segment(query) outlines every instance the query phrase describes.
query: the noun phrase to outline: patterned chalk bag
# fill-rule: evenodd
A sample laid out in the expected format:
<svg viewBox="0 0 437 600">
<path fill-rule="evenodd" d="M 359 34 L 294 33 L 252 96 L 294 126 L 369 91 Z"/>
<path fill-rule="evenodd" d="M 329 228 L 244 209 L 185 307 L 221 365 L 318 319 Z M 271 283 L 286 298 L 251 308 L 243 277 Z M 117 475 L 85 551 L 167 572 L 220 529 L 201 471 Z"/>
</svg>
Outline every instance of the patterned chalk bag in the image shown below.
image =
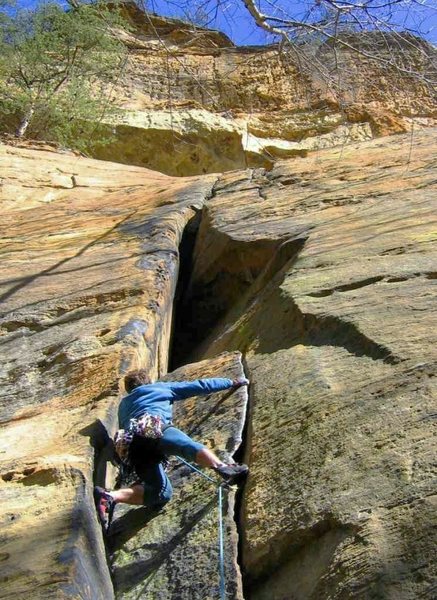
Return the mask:
<svg viewBox="0 0 437 600">
<path fill-rule="evenodd" d="M 136 435 L 150 439 L 157 439 L 162 437 L 164 424 L 160 416 L 146 413 L 137 419 L 131 419 L 127 430 L 123 429 L 119 429 L 116 433 L 114 438 L 115 450 L 120 459 L 123 463 L 128 464 L 129 460 L 129 447 L 135 434 Z"/>
</svg>

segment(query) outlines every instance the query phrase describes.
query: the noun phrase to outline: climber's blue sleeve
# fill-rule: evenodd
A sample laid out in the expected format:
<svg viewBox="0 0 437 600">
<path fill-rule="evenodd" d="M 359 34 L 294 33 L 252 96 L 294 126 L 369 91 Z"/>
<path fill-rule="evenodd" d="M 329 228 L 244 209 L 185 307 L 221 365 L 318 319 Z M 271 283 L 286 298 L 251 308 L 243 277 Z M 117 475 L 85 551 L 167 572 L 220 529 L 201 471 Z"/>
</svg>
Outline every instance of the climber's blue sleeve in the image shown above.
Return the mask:
<svg viewBox="0 0 437 600">
<path fill-rule="evenodd" d="M 200 379 L 189 382 L 173 382 L 167 384 L 171 391 L 174 400 L 181 400 L 195 396 L 202 395 L 207 395 L 216 392 L 222 391 L 233 387 L 233 380 L 226 378 L 209 378 L 205 379 Z"/>
</svg>

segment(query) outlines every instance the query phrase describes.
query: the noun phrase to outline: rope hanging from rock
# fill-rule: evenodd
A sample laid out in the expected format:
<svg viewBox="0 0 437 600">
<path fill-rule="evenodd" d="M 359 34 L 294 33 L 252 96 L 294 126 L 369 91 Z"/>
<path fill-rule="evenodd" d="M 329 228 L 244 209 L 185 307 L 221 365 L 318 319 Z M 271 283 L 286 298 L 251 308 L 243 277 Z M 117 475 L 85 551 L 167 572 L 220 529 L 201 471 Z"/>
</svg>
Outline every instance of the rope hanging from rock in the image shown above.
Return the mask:
<svg viewBox="0 0 437 600">
<path fill-rule="evenodd" d="M 227 483 L 221 483 L 217 486 L 218 494 L 218 519 L 219 541 L 219 562 L 220 590 L 220 600 L 226 600 L 225 581 L 224 556 L 224 531 L 222 511 L 223 493 L 222 494 L 223 487 Z M 218 482 L 204 473 L 196 467 L 177 455 L 176 458 L 187 466 L 192 470 L 214 484 Z"/>
</svg>

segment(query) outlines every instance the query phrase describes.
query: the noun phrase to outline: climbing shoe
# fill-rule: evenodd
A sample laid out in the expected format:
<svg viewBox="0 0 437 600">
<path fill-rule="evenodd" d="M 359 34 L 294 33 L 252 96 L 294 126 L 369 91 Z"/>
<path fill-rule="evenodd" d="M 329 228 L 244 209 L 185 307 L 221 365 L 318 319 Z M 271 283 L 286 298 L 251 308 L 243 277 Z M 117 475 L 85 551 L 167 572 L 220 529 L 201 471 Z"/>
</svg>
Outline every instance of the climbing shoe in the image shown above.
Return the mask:
<svg viewBox="0 0 437 600">
<path fill-rule="evenodd" d="M 104 489 L 100 487 L 96 486 L 94 489 L 94 498 L 98 516 L 103 529 L 107 533 L 111 524 L 112 518 L 116 503 L 110 494 Z"/>
<path fill-rule="evenodd" d="M 245 479 L 249 471 L 248 466 L 244 464 L 231 464 L 227 465 L 222 465 L 214 470 L 224 479 L 226 483 L 230 485 L 238 483 Z"/>
</svg>

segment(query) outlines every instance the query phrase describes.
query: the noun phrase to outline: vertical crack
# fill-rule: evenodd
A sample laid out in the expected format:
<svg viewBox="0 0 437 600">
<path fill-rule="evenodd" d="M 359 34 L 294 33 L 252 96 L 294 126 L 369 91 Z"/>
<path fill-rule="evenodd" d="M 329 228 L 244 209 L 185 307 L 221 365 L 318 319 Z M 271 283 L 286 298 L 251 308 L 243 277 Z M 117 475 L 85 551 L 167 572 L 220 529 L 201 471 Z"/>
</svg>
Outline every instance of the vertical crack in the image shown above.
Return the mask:
<svg viewBox="0 0 437 600">
<path fill-rule="evenodd" d="M 196 329 L 192 327 L 193 317 L 190 310 L 190 304 L 187 300 L 187 290 L 192 271 L 195 244 L 201 220 L 202 211 L 200 209 L 187 224 L 184 230 L 179 247 L 179 275 L 174 298 L 173 320 L 169 354 L 169 370 L 170 372 L 187 362 L 186 358 L 195 343 L 196 333 Z M 187 318 L 189 322 L 187 327 Z M 189 310 L 191 314 L 187 314 Z"/>
<path fill-rule="evenodd" d="M 201 296 L 194 296 L 190 291 L 191 280 L 195 258 L 194 251 L 203 211 L 199 211 L 186 226 L 182 238 L 179 249 L 180 259 L 179 275 L 174 302 L 174 316 L 171 345 L 169 356 L 169 371 L 173 371 L 177 368 L 188 363 L 190 354 L 206 337 L 215 323 L 215 318 L 205 327 L 204 312 L 209 310 L 208 302 Z M 241 556 L 242 532 L 239 518 L 244 490 L 244 483 L 238 487 L 231 510 L 230 517 L 234 519 L 236 532 L 234 564 L 239 575 L 240 584 L 236 583 L 238 589 L 243 583 L 243 578 Z M 250 390 L 248 387 L 247 392 L 246 408 L 243 415 L 244 421 L 241 426 L 241 443 L 232 458 L 237 462 L 245 462 L 246 450 L 246 438 L 249 425 L 250 399 Z M 247 373 L 244 358 L 242 358 L 242 374 Z M 242 599 L 244 595 L 241 589 L 237 596 Z M 268 262 L 270 262 L 272 252 L 268 252 Z M 195 431 L 187 431 L 188 435 L 193 435 Z M 265 268 L 263 264 L 261 273 Z"/>
<path fill-rule="evenodd" d="M 243 500 L 246 483 L 246 482 L 239 486 L 235 497 L 234 516 L 238 536 L 237 555 L 237 561 L 241 577 L 243 598 L 247 600 L 248 596 L 248 592 L 246 578 L 244 570 L 243 543 L 242 510 Z M 242 434 L 242 441 L 237 451 L 234 456 L 236 462 L 249 464 L 250 450 L 250 426 L 252 419 L 251 384 L 248 385 L 247 392 L 247 403 Z M 243 372 L 250 382 L 250 373 L 247 361 L 243 354 L 242 358 Z"/>
</svg>

